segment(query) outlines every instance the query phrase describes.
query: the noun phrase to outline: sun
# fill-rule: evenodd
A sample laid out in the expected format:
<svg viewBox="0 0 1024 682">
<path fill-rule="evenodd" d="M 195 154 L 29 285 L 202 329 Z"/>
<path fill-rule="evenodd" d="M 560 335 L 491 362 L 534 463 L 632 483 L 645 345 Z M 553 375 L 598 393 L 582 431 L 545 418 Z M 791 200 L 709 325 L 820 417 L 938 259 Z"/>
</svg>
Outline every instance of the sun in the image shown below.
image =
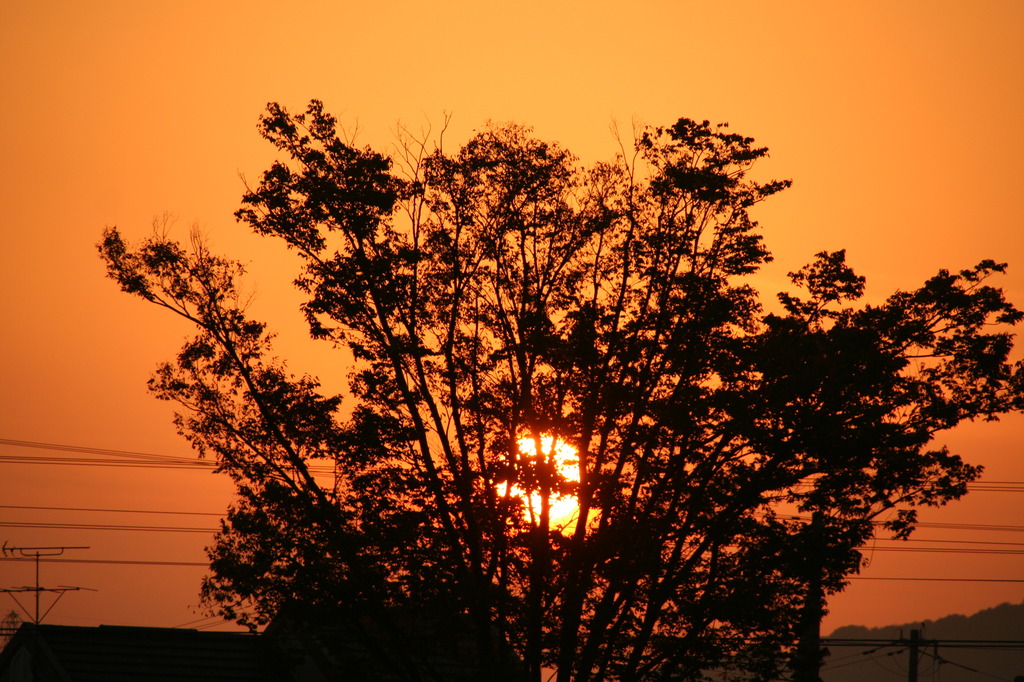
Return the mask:
<svg viewBox="0 0 1024 682">
<path fill-rule="evenodd" d="M 565 481 L 578 483 L 580 479 L 579 461 L 576 449 L 567 443 L 549 435 L 544 435 L 539 439 L 541 451 L 537 452 L 537 441 L 534 437 L 526 436 L 517 440 L 518 451 L 529 460 L 536 461 L 540 460 L 554 465 L 555 470 Z M 553 493 L 549 497 L 549 517 L 551 527 L 563 532 L 578 520 L 579 512 L 579 504 L 576 496 Z M 528 492 L 517 485 L 511 484 L 508 490 L 509 494 L 524 499 L 524 515 L 528 521 L 535 524 L 539 522 L 541 514 L 541 495 L 537 492 Z"/>
</svg>

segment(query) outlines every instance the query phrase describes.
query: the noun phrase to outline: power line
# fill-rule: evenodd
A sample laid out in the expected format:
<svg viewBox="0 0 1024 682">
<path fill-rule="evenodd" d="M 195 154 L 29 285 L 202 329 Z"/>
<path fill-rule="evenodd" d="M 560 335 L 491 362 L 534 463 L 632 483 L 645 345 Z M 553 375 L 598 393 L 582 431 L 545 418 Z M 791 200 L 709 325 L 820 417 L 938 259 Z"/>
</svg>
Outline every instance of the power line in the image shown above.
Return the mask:
<svg viewBox="0 0 1024 682">
<path fill-rule="evenodd" d="M 133 468 L 196 468 L 209 469 L 218 466 L 217 462 L 196 457 L 185 457 L 126 450 L 0 438 L 0 445 L 95 455 L 99 457 L 93 458 L 44 456 L 38 457 L 0 454 L 0 462 L 16 464 L 40 464 L 86 466 L 107 466 Z M 978 492 L 1005 492 L 1024 493 L 1024 481 L 981 481 L 968 484 L 968 490 Z M 312 473 L 327 474 L 335 473 L 330 467 L 317 467 L 315 465 L 309 468 Z"/>
<path fill-rule="evenodd" d="M 190 533 L 211 534 L 218 532 L 218 528 L 111 524 L 87 523 L 25 522 L 0 522 L 0 527 L 45 529 L 54 530 L 92 531 Z M 909 547 L 875 547 L 868 550 L 874 552 L 906 552 L 956 554 L 973 554 L 995 556 L 1005 555 L 1009 556 L 1024 555 L 1024 549 L 989 549 L 965 547 Z M 1019 546 L 1023 543 L 989 543 Z M 130 514 L 130 510 L 119 510 Z M 951 540 L 945 542 L 954 543 L 958 541 Z M 206 513 L 192 512 L 200 515 Z M 154 513 L 140 511 L 139 513 Z"/>
<path fill-rule="evenodd" d="M 141 525 L 82 523 L 31 522 L 0 522 L 0 527 L 82 531 L 146 532 L 210 534 L 218 532 L 218 528 Z M 996 549 L 965 547 L 938 547 L 901 546 L 897 547 L 875 547 L 865 551 L 876 552 L 902 552 L 956 554 L 970 554 L 994 556 L 1015 556 L 1024 555 L 1024 549 Z M 973 544 L 988 544 L 1022 546 L 1024 543 L 984 543 L 976 542 Z M 954 540 L 924 540 L 920 542 L 937 542 L 958 543 Z M 208 515 L 200 512 L 181 512 L 186 513 Z M 131 510 L 118 510 L 127 513 L 132 513 Z M 152 512 L 140 511 L 134 513 L 158 513 Z M 11 506 L 1 506 L 5 507 L 24 508 Z"/>
<path fill-rule="evenodd" d="M 993 583 L 1024 583 L 1024 579 L 1002 579 L 980 578 L 940 578 L 918 577 L 884 577 L 862 576 L 847 576 L 846 579 L 855 580 L 913 581 L 944 582 L 970 582 Z"/>
<path fill-rule="evenodd" d="M 0 509 L 42 510 L 49 511 L 67 511 L 82 512 L 115 513 L 150 514 L 183 515 L 211 516 L 222 517 L 224 513 L 210 512 L 176 511 L 170 510 L 142 510 L 99 508 L 63 507 L 49 506 L 9 505 L 0 505 Z"/>
<path fill-rule="evenodd" d="M 212 630 L 226 624 L 224 619 L 219 619 L 211 622 L 204 625 L 198 625 L 193 627 L 192 629 L 204 631 L 208 630 Z"/>
<path fill-rule="evenodd" d="M 59 523 L 16 522 L 0 522 L 0 527 L 75 530 L 112 531 L 135 532 L 167 532 L 190 533 L 203 533 L 208 534 L 218 532 L 217 528 L 181 527 L 151 526 L 135 525 L 93 524 Z"/>
<path fill-rule="evenodd" d="M 164 561 L 158 560 L 82 559 L 61 558 L 57 559 L 47 559 L 43 558 L 40 562 L 47 563 L 99 564 L 143 566 L 145 565 L 158 566 L 210 567 L 207 562 Z M 880 577 L 848 576 L 849 580 L 904 581 L 973 582 L 988 583 L 1024 583 L 1024 579 L 976 578 L 937 578 L 915 577 Z M 0 562 L 23 562 L 29 560 L 18 558 L 0 558 Z"/>
<path fill-rule="evenodd" d="M 906 540 L 898 540 L 886 538 L 878 538 L 874 541 L 882 541 L 898 543 L 913 543 L 918 542 L 958 544 L 991 545 L 1010 546 L 1019 546 L 1024 547 L 1024 542 L 1011 542 L 989 541 L 940 539 L 930 538 L 920 538 L 912 537 Z"/>
<path fill-rule="evenodd" d="M 977 648 L 988 649 L 1009 648 L 1020 649 L 1024 648 L 1024 640 L 1014 639 L 942 639 L 937 641 L 942 647 L 959 648 Z M 860 647 L 906 646 L 908 642 L 899 638 L 871 637 L 860 638 L 856 637 L 847 638 L 821 637 L 822 644 L 827 646 Z M 850 654 L 851 655 L 864 655 L 864 653 Z M 936 640 L 920 640 L 931 642 Z"/>
<path fill-rule="evenodd" d="M 69 558 L 55 559 L 48 559 L 42 558 L 41 563 L 97 564 L 105 565 L 156 566 L 210 567 L 208 562 L 194 562 L 151 560 L 128 560 L 106 559 L 73 559 Z M 24 562 L 31 561 L 31 559 L 15 558 L 8 558 L 0 557 L 0 562 Z"/>
<path fill-rule="evenodd" d="M 188 457 L 164 455 L 152 453 L 64 444 L 19 440 L 0 438 L 0 444 L 15 447 L 93 455 L 93 458 L 46 456 L 11 455 L 0 455 L 0 461 L 15 463 L 138 467 L 155 468 L 212 468 L 217 464 L 209 460 Z"/>
<path fill-rule="evenodd" d="M 862 648 L 866 650 L 835 658 L 830 653 L 820 671 L 833 671 L 869 662 L 877 664 L 885 657 L 895 657 L 907 652 L 910 665 L 899 674 L 915 681 L 922 675 L 929 675 L 940 669 L 940 665 L 951 665 L 991 679 L 1007 679 L 956 662 L 938 655 L 938 649 L 972 649 L 990 651 L 1002 650 L 1012 652 L 1024 649 L 1024 640 L 954 640 L 921 638 L 919 630 L 911 630 L 910 640 L 902 638 L 884 639 L 867 638 L 863 639 L 823 638 L 819 642 L 830 649 L 834 647 L 847 647 Z M 919 670 L 920 657 L 929 657 L 930 666 L 926 669 Z M 924 648 L 934 648 L 934 653 L 927 652 Z M 886 653 L 885 649 L 895 649 Z"/>
<path fill-rule="evenodd" d="M 929 528 L 955 530 L 978 531 L 1009 532 L 1024 532 L 1024 525 L 990 524 L 954 523 L 936 522 L 916 522 L 913 524 L 915 528 Z M 788 515 L 784 518 L 791 520 L 809 522 L 810 516 L 792 515 Z M 872 525 L 876 527 L 883 527 L 886 522 L 879 520 L 872 520 Z M 879 538 L 877 539 L 884 540 L 889 538 Z"/>
<path fill-rule="evenodd" d="M 1020 555 L 1024 554 L 1024 549 L 1019 550 L 1015 549 L 992 549 L 970 548 L 925 547 L 911 547 L 876 547 L 864 550 L 866 553 L 875 552 L 900 552 L 923 553 L 964 554 L 997 555 Z"/>
<path fill-rule="evenodd" d="M 915 526 L 925 528 L 937 528 L 955 530 L 986 531 L 1009 532 L 1024 532 L 1024 526 L 1012 525 L 990 524 L 968 524 L 946 523 L 917 523 Z"/>
<path fill-rule="evenodd" d="M 191 470 L 195 471 L 208 470 L 214 465 L 199 461 L 193 464 L 156 464 L 121 462 L 114 460 L 88 460 L 69 458 L 62 459 L 58 458 L 22 458 L 0 455 L 0 463 L 12 464 L 84 466 L 95 466 L 130 469 L 170 469 Z"/>
<path fill-rule="evenodd" d="M 151 453 L 82 446 L 0 438 L 0 445 L 94 455 L 94 457 L 72 457 L 16 455 L 0 454 L 0 462 L 11 464 L 26 464 L 72 466 L 101 466 L 122 468 L 175 469 L 209 470 L 220 466 L 216 461 L 194 457 L 171 456 Z M 330 475 L 335 471 L 330 467 L 326 466 L 306 465 L 310 472 L 315 474 Z"/>
<path fill-rule="evenodd" d="M 1024 492 L 1024 482 L 1009 482 L 992 481 L 990 482 L 981 482 L 968 484 L 968 490 L 974 492 L 1012 492 L 1017 493 Z"/>
<path fill-rule="evenodd" d="M 207 616 L 202 618 L 197 619 L 173 626 L 170 626 L 175 629 L 181 628 L 200 629 L 207 627 L 213 623 L 219 624 L 225 621 L 219 616 Z"/>
<path fill-rule="evenodd" d="M 208 516 L 221 518 L 226 515 L 222 512 L 213 512 L 165 510 L 79 507 L 25 505 L 0 505 L 0 509 L 105 513 L 178 515 Z M 907 540 L 898 540 L 887 538 L 876 538 L 875 542 L 912 543 L 936 543 L 986 545 L 1015 546 L 1024 547 L 1024 542 L 1008 542 L 948 539 L 925 538 L 912 537 Z M 1016 532 L 1020 530 L 1024 530 L 1024 526 L 997 526 L 977 524 L 938 524 L 918 523 L 917 527 L 955 526 L 959 529 L 982 530 L 994 530 Z M 872 550 L 883 550 L 890 551 L 894 548 L 873 547 Z"/>
<path fill-rule="evenodd" d="M 907 540 L 894 540 L 881 538 L 876 541 L 899 543 L 898 546 L 876 546 L 864 549 L 869 552 L 902 552 L 993 555 L 1024 555 L 1024 549 L 993 549 L 992 546 L 1007 547 L 1024 547 L 1024 543 L 1016 542 L 953 540 L 930 538 L 911 538 Z M 28 522 L 0 522 L 0 527 L 33 528 L 56 530 L 75 530 L 143 532 L 215 533 L 216 528 L 86 523 Z M 223 517 L 221 513 L 165 510 L 141 510 L 101 508 L 21 505 L 0 505 L 2 509 L 134 514 L 185 515 Z M 939 547 L 921 546 L 927 543 L 961 545 L 984 545 L 984 548 L 966 547 Z"/>
<path fill-rule="evenodd" d="M 74 507 L 26 505 L 0 505 L 0 509 L 105 513 L 206 516 L 221 518 L 225 516 L 225 512 L 212 512 L 169 510 Z M 907 541 L 888 538 L 876 538 L 873 542 L 890 542 L 902 545 L 910 543 L 963 544 L 978 545 L 1019 546 L 1024 548 L 1024 542 L 1010 542 L 910 537 Z M 1005 532 L 1024 532 L 1024 526 L 981 524 L 923 523 L 917 523 L 917 528 Z M 902 546 L 894 547 L 874 547 L 865 547 L 865 551 L 889 551 L 906 549 Z"/>
<path fill-rule="evenodd" d="M 50 450 L 75 452 L 111 456 L 134 459 L 174 461 L 178 462 L 185 461 L 193 461 L 187 458 L 135 451 L 108 449 L 110 448 L 96 448 L 76 445 L 60 444 L 0 438 L 0 445 Z"/>
<path fill-rule="evenodd" d="M 852 654 L 844 658 L 841 664 L 838 660 L 834 663 L 826 662 L 821 669 L 822 672 L 836 670 L 851 666 L 892 656 L 892 652 L 882 652 L 868 658 L 860 658 L 864 655 L 867 655 L 872 652 L 865 652 L 862 654 Z"/>
</svg>

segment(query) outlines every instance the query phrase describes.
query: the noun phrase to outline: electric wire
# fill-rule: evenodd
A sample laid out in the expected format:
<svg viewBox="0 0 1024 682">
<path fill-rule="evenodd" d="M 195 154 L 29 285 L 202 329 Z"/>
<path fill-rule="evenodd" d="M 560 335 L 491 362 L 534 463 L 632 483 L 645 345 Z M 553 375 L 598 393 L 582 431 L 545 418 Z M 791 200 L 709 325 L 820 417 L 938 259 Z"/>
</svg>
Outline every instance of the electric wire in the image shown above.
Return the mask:
<svg viewBox="0 0 1024 682">
<path fill-rule="evenodd" d="M 73 512 L 136 514 L 183 515 L 218 517 L 224 517 L 223 512 L 168 510 L 138 509 L 28 505 L 8 505 L 0 504 L 0 509 Z M 891 542 L 900 544 L 911 543 L 960 544 L 1024 547 L 1024 542 L 1009 542 L 912 537 L 907 540 L 898 540 L 887 538 L 877 538 L 875 542 Z M 981 524 L 945 524 L 921 522 L 915 525 L 920 528 L 943 528 L 960 530 L 983 531 L 1016 532 L 1024 531 L 1024 526 Z M 893 548 L 875 548 L 889 551 L 903 549 L 903 546 Z"/>
<path fill-rule="evenodd" d="M 170 626 L 174 629 L 182 628 L 199 629 L 198 625 L 201 624 L 205 625 L 213 621 L 218 622 L 223 622 L 222 618 L 218 616 L 208 616 L 204 617 L 173 626 Z"/>
<path fill-rule="evenodd" d="M 827 663 L 821 667 L 821 671 L 824 672 L 836 670 L 855 665 L 867 663 L 879 658 L 884 658 L 890 656 L 890 653 L 884 652 L 868 658 L 859 658 L 860 656 L 867 655 L 868 651 L 861 654 L 852 654 L 848 657 L 854 657 L 854 660 L 846 661 L 840 664 Z"/>
<path fill-rule="evenodd" d="M 49 511 L 66 511 L 83 512 L 149 514 L 182 515 L 210 516 L 221 517 L 223 513 L 209 512 L 179 511 L 167 510 L 140 510 L 101 508 L 71 507 L 19 505 L 0 505 L 0 509 L 38 510 Z"/>
<path fill-rule="evenodd" d="M 217 532 L 219 528 L 209 527 L 170 526 L 87 523 L 0 521 L 0 527 L 30 529 L 89 531 L 186 533 L 211 534 Z M 874 547 L 870 551 L 879 552 L 900 552 L 954 554 L 971 554 L 991 556 L 1015 556 L 1024 555 L 1024 543 L 1012 543 L 924 539 L 918 540 L 911 539 L 900 543 L 940 543 L 955 544 L 961 542 L 975 544 L 1023 547 L 1021 549 L 958 547 L 901 546 L 889 547 Z M 102 510 L 126 513 L 174 513 L 169 512 L 118 510 Z M 0 505 L 0 508 L 36 509 L 28 506 Z M 184 514 L 201 514 L 205 516 L 224 516 L 216 514 L 203 512 L 180 512 Z M 45 508 L 69 510 L 78 508 L 54 508 Z"/>
<path fill-rule="evenodd" d="M 876 542 L 894 542 L 897 546 L 874 546 L 870 551 L 887 552 L 904 552 L 958 554 L 975 554 L 991 556 L 1007 555 L 1012 556 L 1024 554 L 1024 549 L 1003 549 L 1007 547 L 1024 547 L 1024 542 L 1010 542 L 944 539 L 934 538 L 911 538 L 907 540 L 894 540 L 879 538 Z M 140 532 L 166 532 L 213 534 L 217 528 L 141 525 L 85 523 L 32 522 L 2 521 L 0 527 L 60 530 Z M 163 510 L 143 510 L 85 507 L 68 507 L 33 505 L 0 505 L 0 509 L 46 511 L 98 513 L 184 515 L 216 517 L 221 518 L 223 514 L 212 512 Z M 982 547 L 945 546 L 935 547 L 929 545 L 981 545 Z M 1000 527 L 999 530 L 1016 530 L 1016 527 Z M 977 527 L 991 529 L 988 525 L 972 524 Z M 951 525 L 969 525 L 965 524 L 946 524 Z"/>
<path fill-rule="evenodd" d="M 0 463 L 64 466 L 100 466 L 117 468 L 211 470 L 218 466 L 215 461 L 193 457 L 163 455 L 152 453 L 0 438 L 0 445 L 70 453 L 89 456 L 37 456 L 0 454 Z M 201 533 L 214 533 L 217 529 L 210 528 L 75 523 L 77 524 L 0 522 L 0 527 L 94 531 Z M 102 513 L 182 515 L 223 517 L 223 513 L 167 510 L 154 510 L 16 505 L 0 505 L 0 509 Z M 93 564 L 104 565 L 209 568 L 208 562 L 114 559 L 42 558 L 43 563 Z M 890 551 L 930 552 L 956 554 L 1013 555 L 1024 554 L 1024 550 L 975 549 L 966 547 L 937 548 L 919 547 L 875 547 L 873 551 Z M 1024 583 L 1023 579 L 847 576 L 851 580 L 992 583 Z M 949 530 L 1005 532 L 1015 533 L 1024 532 L 1024 526 L 1000 524 L 934 523 L 919 522 L 916 527 Z M 1024 493 L 1024 481 L 980 481 L 968 485 L 969 492 Z M 953 544 L 1024 546 L 1024 543 L 914 538 L 910 541 Z M 846 662 L 839 665 L 827 665 L 822 669 L 833 670 L 870 661 L 885 669 L 880 660 L 894 655 L 890 653 Z M 177 626 L 182 627 L 193 625 L 193 629 L 207 629 L 221 625 L 223 621 L 217 617 L 207 617 Z M 34 559 L 0 556 L 0 561 L 30 562 Z M 312 466 L 313 473 L 332 474 L 332 468 Z M 1000 679 L 980 671 L 983 676 Z"/>
<path fill-rule="evenodd" d="M 0 505 L 0 509 L 52 511 L 64 511 L 133 514 L 195 515 L 200 516 L 223 517 L 224 512 L 200 511 L 162 510 L 49 506 L 25 505 Z M 960 530 L 1006 532 L 1024 532 L 1024 526 L 981 524 L 965 524 L 920 522 L 914 525 L 918 528 L 926 528 Z M 908 540 L 894 540 L 887 538 L 877 538 L 876 541 L 895 542 L 899 543 L 910 542 L 924 542 L 972 544 L 1024 546 L 1024 542 L 1007 542 L 921 538 L 913 537 Z"/>
<path fill-rule="evenodd" d="M 25 456 L 0 454 L 0 462 L 24 464 L 41 464 L 126 467 L 133 468 L 199 468 L 208 470 L 217 466 L 217 462 L 207 459 L 133 451 L 34 441 L 0 438 L 0 445 L 94 455 L 98 456 L 93 458 L 45 456 Z M 969 491 L 986 492 L 1005 492 L 1024 493 L 1024 481 L 981 481 L 968 484 Z M 329 467 L 313 465 L 310 469 L 313 473 L 330 474 L 334 471 Z"/>
<path fill-rule="evenodd" d="M 0 438 L 0 445 L 6 445 L 18 447 L 71 452 L 118 457 L 143 461 L 160 461 L 178 463 L 196 461 L 189 458 L 134 451 L 105 448 L 97 448 L 85 446 Z"/>
<path fill-rule="evenodd" d="M 843 638 L 823 637 L 820 642 L 829 647 L 870 647 L 874 649 L 890 646 L 907 646 L 907 640 L 901 637 Z M 944 639 L 940 640 L 943 648 L 984 649 L 988 650 L 1011 649 L 1024 649 L 1024 640 L 962 639 Z M 925 638 L 919 640 L 919 646 L 924 646 L 934 643 L 931 639 Z"/>
<path fill-rule="evenodd" d="M 972 673 L 993 679 L 1000 680 L 1004 680 L 1005 678 L 985 672 L 981 670 L 975 669 L 937 655 L 922 650 L 920 655 L 929 657 L 931 660 L 931 665 L 926 672 L 930 672 L 934 670 L 941 670 L 941 665 L 950 665 L 967 670 Z M 944 643 L 941 643 L 942 648 L 947 648 Z"/>
<path fill-rule="evenodd" d="M 897 652 L 887 652 L 889 653 L 868 659 L 871 662 L 877 667 L 890 674 L 906 676 L 907 671 L 902 669 L 897 659 L 894 657 Z M 893 667 L 889 667 L 883 665 L 883 661 L 891 663 Z"/>
<path fill-rule="evenodd" d="M 197 562 L 150 560 L 104 559 L 82 559 L 68 558 L 54 559 L 40 558 L 39 563 L 46 563 L 89 564 L 112 565 L 147 566 L 205 567 L 209 567 L 209 562 Z M 0 562 L 34 562 L 35 558 L 11 557 L 0 557 Z"/>
<path fill-rule="evenodd" d="M 932 582 L 960 582 L 1001 583 L 1024 583 L 1024 579 L 1018 578 L 1007 579 L 995 578 L 954 578 L 932 577 L 921 577 L 917 576 L 907 577 L 887 577 L 865 576 L 846 576 L 846 579 L 851 580 L 917 581 Z"/>
<path fill-rule="evenodd" d="M 208 470 L 217 466 L 214 461 L 193 457 L 171 456 L 144 452 L 0 438 L 0 445 L 92 455 L 92 458 L 47 456 L 37 457 L 0 454 L 0 463 L 105 466 L 136 468 L 186 468 Z M 59 530 L 184 533 L 214 533 L 217 529 L 213 528 L 75 523 L 0 522 L 0 527 Z M 102 513 L 188 515 L 223 517 L 222 513 L 167 510 L 145 510 L 19 505 L 0 505 L 0 509 Z M 896 547 L 874 547 L 872 551 L 997 555 L 1024 555 L 1024 550 L 963 547 L 900 546 Z M 949 530 L 1008 532 L 1024 532 L 1024 526 L 1000 524 L 933 523 L 919 522 L 916 527 Z M 848 576 L 852 580 L 941 581 L 949 582 L 1024 582 L 1019 579 Z M 75 559 L 53 560 L 68 563 L 99 563 L 129 565 L 206 566 L 205 563 L 187 562 Z M 968 485 L 971 491 L 1004 492 L 1024 492 L 1024 481 L 985 481 Z M 909 542 L 924 543 L 1024 546 L 1023 543 L 912 538 Z M 318 473 L 331 473 L 330 468 L 320 467 Z"/>
<path fill-rule="evenodd" d="M 882 645 L 871 647 L 864 651 L 855 652 L 844 656 L 834 656 L 830 653 L 828 656 L 828 664 L 824 665 L 822 669 L 824 670 L 836 667 L 845 667 L 836 665 L 848 661 L 846 660 L 856 659 L 855 662 L 859 663 L 868 660 L 861 657 L 872 655 L 886 647 L 887 643 Z M 827 646 L 826 638 L 818 640 Z"/>
<path fill-rule="evenodd" d="M 218 462 L 211 459 L 171 455 L 64 444 L 0 438 L 0 445 L 21 448 L 26 448 L 92 455 L 92 457 L 65 457 L 49 455 L 40 456 L 0 454 L 0 463 L 17 464 L 37 464 L 67 466 L 102 466 L 127 468 L 182 469 L 202 470 L 209 471 L 219 466 Z M 329 475 L 334 473 L 331 467 L 311 464 L 306 466 L 311 473 Z"/>
<path fill-rule="evenodd" d="M 182 527 L 102 524 L 70 523 L 18 522 L 0 522 L 0 527 L 71 530 L 115 531 L 128 532 L 164 532 L 187 533 L 201 533 L 208 534 L 217 532 L 217 528 Z"/>
<path fill-rule="evenodd" d="M 61 558 L 40 558 L 40 563 L 97 564 L 147 566 L 210 567 L 207 562 L 164 561 L 158 560 L 89 559 Z M 1024 579 L 982 578 L 939 578 L 917 577 L 875 577 L 849 576 L 848 579 L 855 580 L 896 581 L 957 582 L 986 583 L 1024 583 Z M 0 562 L 33 562 L 35 558 L 9 557 L 0 557 Z"/>
</svg>

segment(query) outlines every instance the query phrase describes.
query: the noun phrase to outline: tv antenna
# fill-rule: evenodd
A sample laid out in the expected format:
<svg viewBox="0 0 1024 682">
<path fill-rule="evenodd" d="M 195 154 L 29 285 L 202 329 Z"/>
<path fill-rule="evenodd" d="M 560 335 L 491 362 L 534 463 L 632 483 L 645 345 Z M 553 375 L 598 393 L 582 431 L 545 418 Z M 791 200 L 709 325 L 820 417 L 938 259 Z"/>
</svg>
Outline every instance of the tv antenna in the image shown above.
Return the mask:
<svg viewBox="0 0 1024 682">
<path fill-rule="evenodd" d="M 3 557 L 10 557 L 21 560 L 34 559 L 35 567 L 35 585 L 12 588 L 0 589 L 0 592 L 7 592 L 25 614 L 29 616 L 29 611 L 19 600 L 15 595 L 19 593 L 34 593 L 34 616 L 31 621 L 37 625 L 46 617 L 60 599 L 69 591 L 89 590 L 89 588 L 67 586 L 45 587 L 40 587 L 40 558 L 45 557 L 55 557 L 63 555 L 66 550 L 77 549 L 89 549 L 89 546 L 47 547 L 20 547 L 10 546 L 6 540 L 0 548 Z M 40 596 L 44 591 L 58 594 L 47 610 L 40 615 Z"/>
</svg>

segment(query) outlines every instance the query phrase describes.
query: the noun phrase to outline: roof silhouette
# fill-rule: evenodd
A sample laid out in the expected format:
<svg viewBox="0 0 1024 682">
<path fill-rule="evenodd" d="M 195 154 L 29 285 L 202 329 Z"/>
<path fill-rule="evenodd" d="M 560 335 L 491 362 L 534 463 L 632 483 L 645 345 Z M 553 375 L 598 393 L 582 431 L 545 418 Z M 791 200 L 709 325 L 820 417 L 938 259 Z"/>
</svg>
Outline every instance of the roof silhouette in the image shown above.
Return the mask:
<svg viewBox="0 0 1024 682">
<path fill-rule="evenodd" d="M 0 680 L 14 682 L 29 680 L 41 682 L 131 682 L 187 679 L 197 682 L 257 682 L 282 679 L 273 674 L 260 650 L 258 635 L 242 632 L 217 632 L 182 629 L 112 626 L 87 627 L 23 623 L 0 656 Z"/>
</svg>

